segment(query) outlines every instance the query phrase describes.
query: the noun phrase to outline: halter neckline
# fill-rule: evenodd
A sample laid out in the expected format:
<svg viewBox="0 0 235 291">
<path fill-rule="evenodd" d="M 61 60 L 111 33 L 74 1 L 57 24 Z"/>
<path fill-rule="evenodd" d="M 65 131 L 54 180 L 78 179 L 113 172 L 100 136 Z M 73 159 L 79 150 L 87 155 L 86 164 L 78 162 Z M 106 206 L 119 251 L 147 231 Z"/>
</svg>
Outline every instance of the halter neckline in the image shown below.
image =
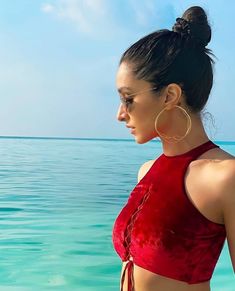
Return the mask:
<svg viewBox="0 0 235 291">
<path fill-rule="evenodd" d="M 209 140 L 199 145 L 184 153 L 176 155 L 170 156 L 166 155 L 163 153 L 162 155 L 166 158 L 171 158 L 184 157 L 190 155 L 191 155 L 200 151 L 201 150 L 202 150 L 208 146 L 214 144 L 211 140 Z"/>
</svg>

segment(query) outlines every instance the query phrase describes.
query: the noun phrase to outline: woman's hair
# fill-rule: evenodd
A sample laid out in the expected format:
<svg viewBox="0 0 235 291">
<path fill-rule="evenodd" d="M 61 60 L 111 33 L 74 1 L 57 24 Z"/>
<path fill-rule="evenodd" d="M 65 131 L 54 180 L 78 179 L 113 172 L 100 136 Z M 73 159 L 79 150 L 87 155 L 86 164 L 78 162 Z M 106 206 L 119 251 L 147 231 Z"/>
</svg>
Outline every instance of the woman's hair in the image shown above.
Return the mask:
<svg viewBox="0 0 235 291">
<path fill-rule="evenodd" d="M 125 62 L 130 64 L 137 79 L 142 79 L 151 83 L 160 89 L 171 83 L 176 83 L 180 85 L 184 93 L 186 104 L 190 107 L 192 112 L 200 112 L 207 102 L 213 83 L 213 77 L 212 64 L 214 64 L 212 57 L 213 55 L 210 49 L 206 48 L 211 38 L 211 29 L 208 23 L 205 11 L 200 6 L 195 6 L 186 10 L 181 18 L 177 18 L 175 23 L 171 31 L 166 29 L 156 31 L 140 39 L 125 51 L 121 58 L 120 63 Z"/>
</svg>

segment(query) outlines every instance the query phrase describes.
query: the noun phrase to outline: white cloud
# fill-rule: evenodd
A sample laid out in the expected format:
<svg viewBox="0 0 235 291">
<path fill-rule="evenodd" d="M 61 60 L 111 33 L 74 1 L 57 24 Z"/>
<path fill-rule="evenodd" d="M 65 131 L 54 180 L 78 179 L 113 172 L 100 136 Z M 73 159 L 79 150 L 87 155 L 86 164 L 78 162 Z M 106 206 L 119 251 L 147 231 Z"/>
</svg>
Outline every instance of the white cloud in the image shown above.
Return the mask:
<svg viewBox="0 0 235 291">
<path fill-rule="evenodd" d="M 175 4 L 168 0 L 164 1 L 148 0 L 143 1 L 129 0 L 129 4 L 135 15 L 136 23 L 143 27 L 147 27 L 148 29 L 153 25 L 154 25 L 156 29 L 165 28 L 170 28 L 169 24 L 170 25 L 173 24 L 173 20 L 174 22 L 176 16 L 175 12 Z"/>
<path fill-rule="evenodd" d="M 106 4 L 104 0 L 87 0 L 85 1 L 88 7 L 98 15 L 102 16 L 105 15 L 106 11 Z"/>
<path fill-rule="evenodd" d="M 96 32 L 98 26 L 103 28 L 107 27 L 107 0 L 57 0 L 54 5 L 47 3 L 42 6 L 42 11 L 47 13 L 52 12 L 61 19 L 67 20 L 71 22 L 76 26 L 79 31 L 87 34 Z"/>
<path fill-rule="evenodd" d="M 130 0 L 130 4 L 135 14 L 136 20 L 138 24 L 145 26 L 149 24 L 149 20 L 151 19 L 154 14 L 155 8 L 154 2 L 153 0 L 149 0 L 141 1 L 137 2 L 136 0 Z"/>
<path fill-rule="evenodd" d="M 44 3 L 41 8 L 43 12 L 48 13 L 53 12 L 53 11 L 55 8 L 53 5 Z"/>
</svg>

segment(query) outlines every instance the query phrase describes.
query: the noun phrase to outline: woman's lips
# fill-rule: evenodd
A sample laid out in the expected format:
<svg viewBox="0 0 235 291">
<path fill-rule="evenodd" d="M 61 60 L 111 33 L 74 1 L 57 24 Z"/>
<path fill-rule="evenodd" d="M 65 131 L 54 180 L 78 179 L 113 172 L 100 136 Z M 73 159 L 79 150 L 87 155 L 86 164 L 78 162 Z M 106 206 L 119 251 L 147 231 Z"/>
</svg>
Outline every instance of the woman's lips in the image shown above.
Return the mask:
<svg viewBox="0 0 235 291">
<path fill-rule="evenodd" d="M 135 132 L 135 128 L 131 128 L 131 134 L 134 134 Z"/>
<path fill-rule="evenodd" d="M 131 129 L 131 133 L 132 135 L 135 131 L 135 128 L 130 126 L 126 125 L 126 127 Z"/>
</svg>

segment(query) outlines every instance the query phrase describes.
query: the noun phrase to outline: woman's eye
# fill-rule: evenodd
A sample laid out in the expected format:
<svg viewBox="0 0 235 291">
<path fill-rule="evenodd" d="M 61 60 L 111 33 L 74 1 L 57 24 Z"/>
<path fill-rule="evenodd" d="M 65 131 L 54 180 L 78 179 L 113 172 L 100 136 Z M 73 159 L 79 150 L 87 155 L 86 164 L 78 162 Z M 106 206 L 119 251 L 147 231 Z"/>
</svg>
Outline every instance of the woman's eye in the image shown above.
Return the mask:
<svg viewBox="0 0 235 291">
<path fill-rule="evenodd" d="M 133 102 L 134 98 L 133 97 L 129 97 L 129 95 L 125 94 L 127 95 L 120 95 L 120 99 L 123 103 L 128 104 L 134 103 Z"/>
<path fill-rule="evenodd" d="M 129 109 L 133 103 L 133 98 L 124 98 L 124 102 L 126 109 Z"/>
<path fill-rule="evenodd" d="M 130 109 L 130 107 L 133 103 L 134 102 L 134 98 L 133 94 L 123 93 L 125 94 L 120 94 L 120 98 L 121 102 L 126 108 L 126 109 Z"/>
<path fill-rule="evenodd" d="M 125 98 L 125 102 L 128 106 L 128 104 L 132 104 L 133 102 L 133 98 Z"/>
</svg>

